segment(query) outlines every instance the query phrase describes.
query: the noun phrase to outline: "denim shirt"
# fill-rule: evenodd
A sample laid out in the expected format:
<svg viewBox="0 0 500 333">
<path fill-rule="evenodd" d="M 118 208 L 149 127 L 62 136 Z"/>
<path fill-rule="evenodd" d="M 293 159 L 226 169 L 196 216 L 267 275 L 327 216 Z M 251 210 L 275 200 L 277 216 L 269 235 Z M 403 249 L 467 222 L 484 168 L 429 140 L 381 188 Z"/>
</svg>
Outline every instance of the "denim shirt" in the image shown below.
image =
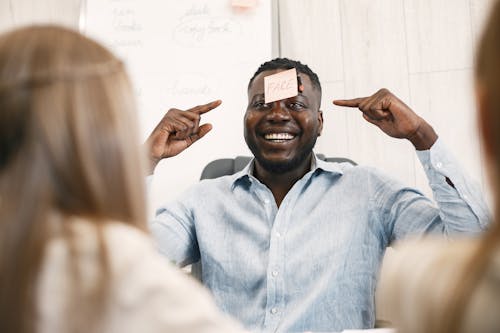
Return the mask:
<svg viewBox="0 0 500 333">
<path fill-rule="evenodd" d="M 339 331 L 351 328 L 373 328 L 375 321 L 375 305 L 374 298 L 378 275 L 386 247 L 396 240 L 409 236 L 432 232 L 448 235 L 459 233 L 477 234 L 487 226 L 489 219 L 488 212 L 480 192 L 461 171 L 439 139 L 430 150 L 417 152 L 429 180 L 437 205 L 417 190 L 406 186 L 373 168 L 342 163 L 331 163 L 313 159 L 311 170 L 293 185 L 278 208 L 270 190 L 252 175 L 253 163 L 234 175 L 203 181 L 194 186 L 176 201 L 160 208 L 151 224 L 152 231 L 161 252 L 181 266 L 201 260 L 203 284 L 210 289 L 218 306 L 224 311 L 240 320 L 249 330 L 262 332 Z M 454 186 L 445 182 L 447 176 Z"/>
</svg>

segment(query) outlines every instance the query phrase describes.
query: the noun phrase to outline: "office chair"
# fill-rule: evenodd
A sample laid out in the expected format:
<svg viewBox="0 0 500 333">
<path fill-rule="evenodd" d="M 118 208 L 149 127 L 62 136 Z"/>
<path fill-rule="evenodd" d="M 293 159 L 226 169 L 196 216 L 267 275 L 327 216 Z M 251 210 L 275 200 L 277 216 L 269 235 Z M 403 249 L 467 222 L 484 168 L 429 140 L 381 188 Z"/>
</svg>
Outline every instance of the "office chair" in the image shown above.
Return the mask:
<svg viewBox="0 0 500 333">
<path fill-rule="evenodd" d="M 252 157 L 248 156 L 238 156 L 235 158 L 227 158 L 217 159 L 208 163 L 204 168 L 201 174 L 200 179 L 211 179 L 233 174 L 241 170 L 248 164 Z M 338 157 L 326 157 L 322 154 L 316 154 L 317 158 L 329 162 L 347 162 L 353 165 L 358 165 L 350 159 L 346 158 Z"/>
</svg>

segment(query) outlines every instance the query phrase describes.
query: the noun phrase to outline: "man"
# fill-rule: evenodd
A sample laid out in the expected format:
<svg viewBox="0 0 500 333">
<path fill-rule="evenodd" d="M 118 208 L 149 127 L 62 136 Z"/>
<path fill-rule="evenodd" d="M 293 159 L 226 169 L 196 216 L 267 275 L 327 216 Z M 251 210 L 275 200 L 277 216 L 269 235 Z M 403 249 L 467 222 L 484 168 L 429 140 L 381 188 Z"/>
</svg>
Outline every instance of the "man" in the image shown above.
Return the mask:
<svg viewBox="0 0 500 333">
<path fill-rule="evenodd" d="M 334 101 L 337 105 L 360 108 L 364 118 L 392 137 L 408 139 L 415 147 L 432 186 L 438 207 L 416 190 L 409 188 L 371 168 L 324 162 L 316 158 L 312 151 L 317 138 L 323 130 L 323 118 L 320 110 L 321 88 L 317 75 L 304 64 L 286 59 L 275 59 L 262 65 L 249 82 L 244 137 L 255 158 L 244 170 L 234 175 L 203 181 L 193 187 L 177 201 L 161 208 L 152 224 L 152 230 L 162 252 L 181 266 L 202 260 L 202 281 L 211 291 L 217 303 L 223 310 L 241 320 L 248 329 L 259 331 L 341 331 L 348 328 L 371 328 L 375 323 L 374 296 L 378 272 L 386 247 L 394 241 L 407 236 L 431 232 L 447 234 L 479 232 L 487 226 L 487 211 L 480 195 L 460 171 L 442 145 L 432 127 L 389 91 L 382 89 L 370 97 Z M 212 127 L 207 124 L 199 126 L 200 115 L 220 105 L 219 101 L 185 111 L 170 110 L 148 139 L 153 166 L 162 158 L 175 155 L 206 134 Z M 303 87 L 297 96 L 269 103 L 264 102 L 264 77 L 295 67 Z"/>
</svg>

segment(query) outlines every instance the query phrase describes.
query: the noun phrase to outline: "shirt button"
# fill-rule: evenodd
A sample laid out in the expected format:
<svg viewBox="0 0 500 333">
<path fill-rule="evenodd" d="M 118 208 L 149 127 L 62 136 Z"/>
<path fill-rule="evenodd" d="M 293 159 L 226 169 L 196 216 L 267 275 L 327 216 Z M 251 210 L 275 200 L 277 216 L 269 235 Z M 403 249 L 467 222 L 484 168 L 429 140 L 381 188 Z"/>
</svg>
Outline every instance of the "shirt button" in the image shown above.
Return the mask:
<svg viewBox="0 0 500 333">
<path fill-rule="evenodd" d="M 275 314 L 279 311 L 278 310 L 277 308 L 273 308 L 270 310 L 271 314 Z"/>
<path fill-rule="evenodd" d="M 441 162 L 437 162 L 439 163 L 436 163 L 436 166 L 438 169 L 442 167 L 442 163 Z"/>
<path fill-rule="evenodd" d="M 269 199 L 264 199 L 264 203 L 267 204 L 269 204 L 270 200 L 269 202 Z"/>
<path fill-rule="evenodd" d="M 274 277 L 278 276 L 279 272 L 277 271 L 273 271 L 272 274 L 273 278 Z"/>
<path fill-rule="evenodd" d="M 277 238 L 280 238 L 281 236 L 282 235 L 278 232 L 275 233 L 277 234 L 275 234 Z"/>
</svg>

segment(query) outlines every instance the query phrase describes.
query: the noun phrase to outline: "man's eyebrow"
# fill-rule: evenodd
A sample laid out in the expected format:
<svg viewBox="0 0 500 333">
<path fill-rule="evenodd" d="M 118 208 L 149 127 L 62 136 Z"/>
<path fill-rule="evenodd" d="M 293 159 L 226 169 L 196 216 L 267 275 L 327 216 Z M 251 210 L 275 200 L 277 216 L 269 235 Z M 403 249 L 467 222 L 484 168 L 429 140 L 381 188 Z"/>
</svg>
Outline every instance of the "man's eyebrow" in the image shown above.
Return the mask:
<svg viewBox="0 0 500 333">
<path fill-rule="evenodd" d="M 262 93 L 258 94 L 256 94 L 252 96 L 252 100 L 256 99 L 257 98 L 265 98 L 264 94 Z"/>
<path fill-rule="evenodd" d="M 301 92 L 297 94 L 298 95 L 284 99 L 286 100 L 300 97 L 300 99 L 302 99 L 309 103 L 309 99 L 306 95 Z M 252 96 L 251 101 L 253 101 L 260 98 L 263 99 L 265 98 L 265 94 L 261 93 L 260 93 Z"/>
<path fill-rule="evenodd" d="M 308 102 L 309 102 L 309 98 L 304 94 L 301 92 L 296 96 L 293 97 L 299 97 L 299 96 L 304 99 Z"/>
</svg>

